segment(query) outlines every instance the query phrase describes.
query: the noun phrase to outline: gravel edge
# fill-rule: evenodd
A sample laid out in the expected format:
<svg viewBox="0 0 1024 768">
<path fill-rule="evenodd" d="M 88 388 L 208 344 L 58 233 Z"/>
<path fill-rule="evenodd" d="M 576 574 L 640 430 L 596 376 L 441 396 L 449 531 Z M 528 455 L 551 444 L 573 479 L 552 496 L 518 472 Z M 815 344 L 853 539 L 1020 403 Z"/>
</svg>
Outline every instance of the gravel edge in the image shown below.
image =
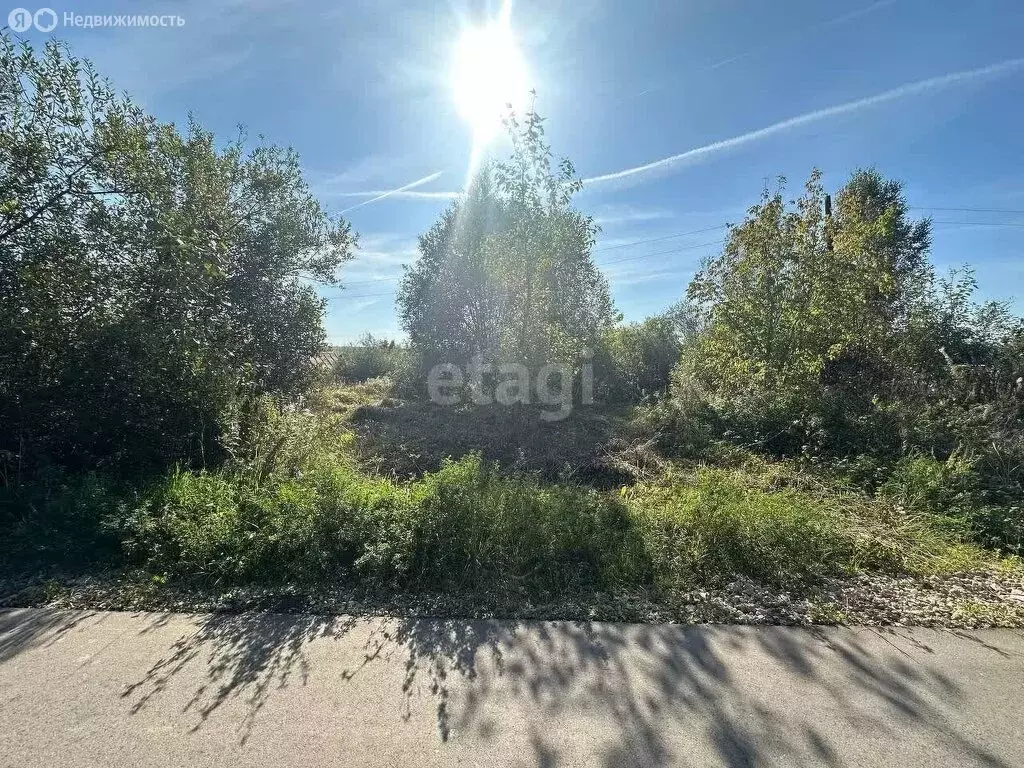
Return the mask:
<svg viewBox="0 0 1024 768">
<path fill-rule="evenodd" d="M 241 588 L 224 591 L 188 589 L 163 584 L 141 575 L 114 572 L 85 577 L 0 577 L 0 609 L 26 607 L 127 611 L 204 613 L 260 611 L 264 612 L 471 619 L 563 620 L 695 624 L 915 626 L 967 629 L 997 627 L 1024 628 L 1024 576 L 1018 572 L 982 571 L 950 575 L 923 577 L 866 574 L 829 581 L 804 594 L 797 595 L 740 578 L 721 588 L 699 589 L 656 597 L 645 592 L 587 593 L 540 598 L 510 591 L 471 593 L 377 593 L 325 586 L 314 589 L 286 588 Z"/>
</svg>

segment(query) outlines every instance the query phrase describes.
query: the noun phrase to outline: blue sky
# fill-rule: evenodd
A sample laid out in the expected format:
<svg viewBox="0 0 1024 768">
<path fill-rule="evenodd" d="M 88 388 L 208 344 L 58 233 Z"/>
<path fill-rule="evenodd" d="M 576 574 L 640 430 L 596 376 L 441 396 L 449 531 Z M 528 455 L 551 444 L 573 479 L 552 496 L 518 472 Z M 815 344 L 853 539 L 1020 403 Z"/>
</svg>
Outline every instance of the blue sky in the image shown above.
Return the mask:
<svg viewBox="0 0 1024 768">
<path fill-rule="evenodd" d="M 813 166 L 822 168 L 827 189 L 836 190 L 855 167 L 872 166 L 904 182 L 909 202 L 936 221 L 932 257 L 940 268 L 971 263 L 986 298 L 1013 298 L 1024 311 L 1024 4 L 1018 0 L 847 0 L 691 0 L 687 1 L 521 0 L 512 4 L 511 20 L 555 153 L 569 156 L 588 183 L 576 202 L 603 225 L 595 257 L 607 270 L 617 305 L 628 320 L 642 319 L 679 299 L 701 258 L 714 251 L 726 221 L 738 222 L 767 179 L 785 175 L 795 193 Z M 310 182 L 329 210 L 346 214 L 361 235 L 360 255 L 344 272 L 348 290 L 329 289 L 328 337 L 340 343 L 366 332 L 398 336 L 392 295 L 403 264 L 415 258 L 416 235 L 428 228 L 464 181 L 474 140 L 452 101 L 450 69 L 453 48 L 463 27 L 498 15 L 498 3 L 360 1 L 287 3 L 280 0 L 191 0 L 119 3 L 87 1 L 52 8 L 81 14 L 176 13 L 185 19 L 185 27 L 160 29 L 56 29 L 57 33 L 161 119 L 181 122 L 189 112 L 226 139 L 238 126 L 299 151 Z M 370 203 L 377 193 L 391 191 L 429 177 L 429 181 Z"/>
</svg>

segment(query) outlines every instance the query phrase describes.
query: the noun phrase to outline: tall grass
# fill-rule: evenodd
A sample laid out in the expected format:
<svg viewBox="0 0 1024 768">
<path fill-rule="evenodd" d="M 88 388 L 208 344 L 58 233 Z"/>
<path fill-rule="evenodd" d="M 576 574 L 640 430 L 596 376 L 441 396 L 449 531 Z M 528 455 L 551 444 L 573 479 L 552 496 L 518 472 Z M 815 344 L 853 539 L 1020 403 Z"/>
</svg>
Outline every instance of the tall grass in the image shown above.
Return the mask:
<svg viewBox="0 0 1024 768">
<path fill-rule="evenodd" d="M 991 560 L 981 549 L 960 543 L 955 532 L 936 524 L 933 515 L 828 483 L 789 464 L 738 455 L 718 468 L 666 464 L 654 480 L 611 491 L 542 481 L 537 474 L 503 472 L 474 453 L 443 463 L 438 470 L 404 482 L 368 473 L 357 461 L 344 406 L 331 402 L 322 413 L 279 410 L 268 403 L 253 403 L 226 446 L 231 459 L 215 471 L 176 470 L 132 491 L 94 476 L 53 479 L 47 484 L 0 492 L 0 510 L 15 538 L 3 545 L 12 552 L 54 556 L 70 541 L 80 556 L 121 550 L 128 562 L 176 581 L 201 585 L 345 583 L 379 588 L 436 591 L 512 590 L 537 594 L 637 588 L 663 593 L 745 577 L 797 590 L 824 578 L 866 570 L 911 573 L 932 573 L 972 568 Z"/>
<path fill-rule="evenodd" d="M 813 478 L 787 471 L 783 465 L 755 462 L 731 469 L 701 467 L 687 474 L 671 476 L 654 485 L 639 486 L 624 492 L 634 515 L 640 519 L 646 545 L 659 585 L 670 589 L 738 574 L 783 587 L 865 570 L 924 574 L 953 571 L 976 566 L 986 559 L 981 551 L 932 526 L 926 517 L 913 515 L 860 494 L 822 488 Z"/>
<path fill-rule="evenodd" d="M 906 514 L 865 497 L 825 497 L 741 470 L 703 469 L 613 493 L 542 483 L 531 475 L 506 476 L 471 454 L 417 480 L 400 482 L 368 476 L 345 461 L 323 462 L 302 475 L 274 477 L 257 486 L 220 474 L 175 472 L 140 510 L 132 525 L 131 550 L 151 569 L 179 579 L 219 584 L 250 582 L 310 583 L 333 579 L 402 589 L 456 591 L 512 588 L 539 593 L 626 587 L 671 591 L 745 576 L 764 583 L 799 589 L 823 578 L 865 570 L 928 573 L 970 568 L 984 562 L 983 553 Z"/>
</svg>

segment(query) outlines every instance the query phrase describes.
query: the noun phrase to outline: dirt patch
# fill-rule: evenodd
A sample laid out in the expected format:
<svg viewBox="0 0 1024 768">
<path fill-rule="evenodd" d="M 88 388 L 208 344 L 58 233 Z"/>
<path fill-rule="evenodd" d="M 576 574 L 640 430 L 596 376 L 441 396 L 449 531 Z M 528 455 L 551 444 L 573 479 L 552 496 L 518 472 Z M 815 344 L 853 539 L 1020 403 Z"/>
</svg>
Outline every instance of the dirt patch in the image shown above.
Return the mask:
<svg viewBox="0 0 1024 768">
<path fill-rule="evenodd" d="M 471 406 L 446 407 L 431 403 L 404 402 L 389 399 L 372 405 L 362 405 L 352 412 L 350 421 L 358 436 L 356 442 L 360 459 L 379 471 L 399 477 L 417 476 L 438 469 L 446 457 L 456 459 L 473 452 L 479 452 L 486 461 L 497 463 L 503 470 L 536 473 L 546 480 L 586 484 L 600 488 L 609 488 L 633 482 L 633 477 L 627 469 L 610 460 L 626 423 L 626 412 L 600 412 L 590 408 L 579 408 L 562 421 L 545 421 L 540 408 L 525 406 Z"/>
</svg>

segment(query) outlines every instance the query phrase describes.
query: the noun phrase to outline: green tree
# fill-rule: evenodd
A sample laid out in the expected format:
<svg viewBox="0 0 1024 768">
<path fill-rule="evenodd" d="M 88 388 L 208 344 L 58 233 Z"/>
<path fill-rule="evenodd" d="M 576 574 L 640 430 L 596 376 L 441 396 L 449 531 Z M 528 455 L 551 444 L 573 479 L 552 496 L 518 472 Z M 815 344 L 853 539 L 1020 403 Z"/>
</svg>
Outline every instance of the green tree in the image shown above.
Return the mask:
<svg viewBox="0 0 1024 768">
<path fill-rule="evenodd" d="M 602 398 L 618 401 L 635 402 L 642 398 L 668 389 L 672 371 L 680 357 L 683 347 L 677 319 L 670 312 L 652 317 L 638 323 L 632 323 L 609 329 L 604 333 L 594 360 L 595 385 Z"/>
<path fill-rule="evenodd" d="M 553 361 L 579 365 L 605 328 L 613 322 L 615 315 L 606 280 L 590 257 L 597 229 L 591 218 L 573 207 L 572 198 L 582 185 L 567 159 L 552 167 L 551 151 L 544 141 L 542 119 L 531 111 L 521 123 L 513 118 L 508 124 L 513 150 L 508 160 L 483 166 L 475 176 L 466 194 L 448 208 L 419 242 L 420 258 L 407 271 L 398 294 L 399 315 L 412 345 L 427 367 L 437 362 L 465 363 L 478 354 L 487 361 L 520 362 L 532 367 Z"/>
<path fill-rule="evenodd" d="M 687 298 L 703 312 L 704 329 L 688 365 L 693 378 L 723 407 L 737 409 L 769 429 L 798 423 L 801 440 L 824 419 L 858 416 L 876 407 L 879 399 L 893 398 L 904 387 L 915 387 L 911 365 L 920 359 L 921 347 L 909 348 L 910 327 L 918 317 L 933 280 L 927 257 L 929 223 L 907 221 L 907 207 L 897 182 L 886 181 L 875 171 L 856 171 L 837 196 L 835 216 L 827 219 L 819 172 L 813 172 L 802 196 L 786 205 L 781 191 L 766 193 L 741 224 L 732 228 L 722 254 L 708 262 L 690 285 Z"/>
<path fill-rule="evenodd" d="M 313 375 L 312 357 L 323 344 L 322 303 L 309 282 L 336 280 L 337 267 L 351 256 L 355 239 L 345 221 L 330 221 L 306 187 L 294 152 L 261 145 L 246 153 L 242 138 L 218 150 L 213 136 L 191 121 L 185 134 L 150 117 L 128 99 L 118 97 L 93 69 L 53 41 L 40 54 L 3 36 L 0 55 L 0 318 L 11 339 L 0 351 L 0 449 L 28 464 L 52 461 L 89 466 L 199 460 L 216 450 L 219 433 L 228 426 L 239 399 L 264 394 L 293 398 Z"/>
</svg>

